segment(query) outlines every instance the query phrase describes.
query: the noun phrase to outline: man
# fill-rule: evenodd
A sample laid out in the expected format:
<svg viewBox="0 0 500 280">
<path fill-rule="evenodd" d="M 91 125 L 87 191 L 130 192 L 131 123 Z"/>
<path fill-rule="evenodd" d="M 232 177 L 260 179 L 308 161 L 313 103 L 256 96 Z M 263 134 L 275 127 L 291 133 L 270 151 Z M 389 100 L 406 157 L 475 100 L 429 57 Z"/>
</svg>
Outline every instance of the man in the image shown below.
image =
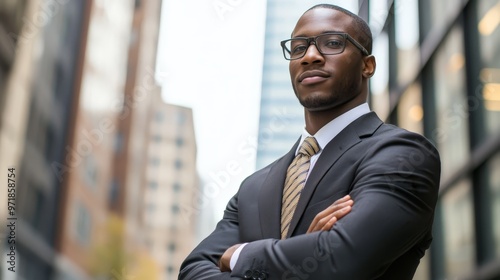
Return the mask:
<svg viewBox="0 0 500 280">
<path fill-rule="evenodd" d="M 285 56 L 290 62 L 289 67 L 292 85 L 299 101 L 304 107 L 305 131 L 289 153 L 245 179 L 236 195 L 229 201 L 223 217 L 212 234 L 200 243 L 186 259 L 181 268 L 179 279 L 398 279 L 412 279 L 420 260 L 431 243 L 431 230 L 439 186 L 440 164 L 438 152 L 424 137 L 382 122 L 367 106 L 368 81 L 375 71 L 375 59 L 371 54 L 371 33 L 368 26 L 361 18 L 337 6 L 323 4 L 312 7 L 301 16 L 292 34 L 292 39 L 282 41 Z"/>
</svg>

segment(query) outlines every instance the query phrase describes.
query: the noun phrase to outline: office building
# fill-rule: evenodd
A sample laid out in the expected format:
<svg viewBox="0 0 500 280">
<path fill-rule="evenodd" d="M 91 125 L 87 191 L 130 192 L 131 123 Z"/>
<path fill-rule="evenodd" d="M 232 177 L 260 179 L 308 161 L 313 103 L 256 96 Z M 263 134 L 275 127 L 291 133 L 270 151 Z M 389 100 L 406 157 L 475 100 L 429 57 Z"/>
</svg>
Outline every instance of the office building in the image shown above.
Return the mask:
<svg viewBox="0 0 500 280">
<path fill-rule="evenodd" d="M 500 16 L 500 2 L 492 0 L 454 1 L 405 0 L 393 1 L 372 1 L 362 6 L 362 12 L 369 15 L 369 21 L 375 37 L 374 52 L 378 59 L 376 76 L 372 83 L 371 103 L 373 108 L 389 122 L 425 135 L 436 145 L 441 155 L 442 169 L 440 196 L 434 222 L 434 240 L 419 268 L 415 279 L 498 279 L 500 274 L 500 179 L 498 171 L 500 167 L 500 86 Z"/>
<path fill-rule="evenodd" d="M 85 17 L 87 9 L 85 1 L 57 2 L 23 1 L 26 5 L 26 11 L 22 16 L 23 30 L 18 38 L 19 62 L 24 72 L 19 74 L 14 82 L 27 82 L 20 84 L 13 84 L 7 93 L 7 99 L 20 93 L 16 100 L 20 103 L 11 103 L 12 108 L 16 107 L 20 110 L 18 114 L 26 114 L 26 119 L 20 118 L 22 131 L 18 131 L 15 135 L 24 144 L 20 151 L 20 161 L 17 167 L 17 226 L 16 246 L 18 265 L 17 277 L 21 279 L 50 279 L 55 273 L 56 252 L 55 243 L 57 231 L 58 206 L 60 197 L 61 186 L 57 172 L 52 167 L 53 162 L 63 162 L 66 153 L 65 149 L 70 120 L 73 118 L 72 105 L 74 98 L 74 88 L 78 81 L 78 74 L 82 67 L 78 60 L 82 54 L 82 46 L 85 42 Z M 16 120 L 6 115 L 7 124 L 16 125 Z M 26 52 L 22 55 L 23 47 Z M 15 2 L 9 0 L 10 5 Z"/>
<path fill-rule="evenodd" d="M 116 135 L 119 119 L 119 110 L 117 110 L 123 99 L 123 90 L 126 80 L 129 43 L 130 42 L 132 18 L 134 11 L 134 0 L 107 2 L 96 1 L 90 6 L 89 25 L 82 70 L 80 87 L 75 89 L 75 99 L 73 106 L 74 121 L 71 126 L 64 160 L 56 165 L 63 185 L 60 191 L 60 200 L 56 242 L 57 254 L 56 260 L 57 271 L 53 279 L 86 279 L 101 276 L 112 275 L 113 270 L 120 271 L 122 267 L 117 268 L 110 265 L 113 259 L 100 256 L 97 251 L 107 237 L 115 232 L 109 229 L 112 218 L 109 213 L 109 203 L 112 196 L 114 154 L 116 150 Z M 118 251 L 122 247 L 112 248 L 109 244 L 108 251 Z M 120 252 L 112 252 L 118 256 Z"/>
<path fill-rule="evenodd" d="M 149 230 L 143 232 L 145 242 L 153 258 L 160 267 L 161 279 L 176 279 L 181 264 L 184 259 L 194 247 L 197 215 L 189 215 L 192 211 L 185 207 L 198 207 L 192 203 L 198 195 L 198 182 L 196 168 L 196 147 L 195 143 L 193 117 L 191 109 L 164 103 L 161 99 L 160 90 L 158 90 L 156 99 L 150 110 L 148 139 L 149 143 L 147 152 L 148 160 L 145 166 L 145 187 L 143 201 L 143 223 L 141 228 Z"/>
</svg>

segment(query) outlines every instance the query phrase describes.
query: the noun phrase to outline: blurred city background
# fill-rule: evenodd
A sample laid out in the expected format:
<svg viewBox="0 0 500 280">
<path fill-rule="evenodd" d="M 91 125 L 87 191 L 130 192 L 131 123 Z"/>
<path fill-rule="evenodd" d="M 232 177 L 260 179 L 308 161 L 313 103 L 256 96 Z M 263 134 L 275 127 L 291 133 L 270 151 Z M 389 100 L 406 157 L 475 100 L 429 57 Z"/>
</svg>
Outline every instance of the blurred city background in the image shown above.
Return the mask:
<svg viewBox="0 0 500 280">
<path fill-rule="evenodd" d="M 227 202 L 245 177 L 287 152 L 303 129 L 303 113 L 291 89 L 287 62 L 283 59 L 279 41 L 288 38 L 299 16 L 310 6 L 325 1 L 165 0 L 0 0 L 0 189 L 1 280 L 176 279 L 180 263 L 198 242 L 213 230 Z M 372 28 L 377 71 L 371 82 L 370 106 L 385 121 L 427 136 L 439 149 L 442 161 L 442 180 L 434 227 L 434 241 L 418 269 L 415 279 L 500 279 L 500 0 L 348 0 L 330 2 L 351 10 L 367 20 Z"/>
</svg>

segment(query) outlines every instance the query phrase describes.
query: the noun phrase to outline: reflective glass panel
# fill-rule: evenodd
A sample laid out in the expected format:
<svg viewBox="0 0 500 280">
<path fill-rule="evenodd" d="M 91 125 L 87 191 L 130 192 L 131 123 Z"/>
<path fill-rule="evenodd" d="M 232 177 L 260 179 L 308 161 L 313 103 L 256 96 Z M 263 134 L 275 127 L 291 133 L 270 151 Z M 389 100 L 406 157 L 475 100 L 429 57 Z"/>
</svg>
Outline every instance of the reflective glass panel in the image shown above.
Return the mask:
<svg viewBox="0 0 500 280">
<path fill-rule="evenodd" d="M 434 65 L 434 71 L 435 93 L 437 114 L 436 129 L 432 132 L 432 136 L 437 144 L 441 156 L 442 166 L 442 176 L 441 180 L 445 181 L 448 177 L 468 160 L 469 156 L 468 108 L 467 106 L 465 82 L 465 61 L 463 47 L 463 32 L 459 26 L 455 26 L 435 54 Z"/>
<path fill-rule="evenodd" d="M 406 83 L 412 80 L 418 71 L 420 63 L 419 40 L 419 24 L 418 20 L 419 16 L 418 4 L 418 0 L 395 0 L 394 5 L 395 27 L 395 39 L 398 52 L 398 79 L 399 83 Z"/>
<path fill-rule="evenodd" d="M 389 55 L 388 57 L 389 47 L 388 36 L 386 32 L 382 32 L 376 37 L 374 37 L 373 48 L 373 54 L 376 59 L 377 65 L 375 73 L 370 80 L 370 90 L 371 88 L 370 103 L 373 111 L 377 113 L 382 120 L 386 119 L 389 113 L 389 91 L 388 87 L 389 77 Z"/>
<path fill-rule="evenodd" d="M 492 209 L 492 218 L 491 222 L 493 230 L 493 238 L 495 243 L 495 247 L 496 257 L 500 259 L 500 171 L 500 154 L 497 154 L 493 159 L 488 162 L 489 182 L 490 186 L 489 186 Z"/>
<path fill-rule="evenodd" d="M 415 83 L 408 88 L 403 94 L 400 100 L 398 107 L 398 126 L 411 131 L 421 134 L 423 134 L 423 125 L 422 121 L 424 112 L 423 113 L 422 103 L 421 88 L 419 83 Z"/>
<path fill-rule="evenodd" d="M 475 253 L 474 238 L 475 240 L 474 229 L 473 207 L 471 185 L 469 180 L 462 180 L 444 195 L 441 201 L 443 212 L 443 219 L 445 263 L 445 268 L 448 279 L 454 279 L 454 277 L 462 276 L 466 275 L 472 271 L 474 267 Z"/>
<path fill-rule="evenodd" d="M 498 133 L 500 129 L 500 47 L 499 49 L 500 41 L 500 1 L 496 0 L 482 0 L 478 2 L 478 27 L 480 42 L 480 49 L 483 67 L 480 73 L 480 79 L 482 83 L 482 88 L 475 93 L 479 95 L 484 99 L 485 111 L 485 116 L 487 131 L 490 135 Z"/>
</svg>

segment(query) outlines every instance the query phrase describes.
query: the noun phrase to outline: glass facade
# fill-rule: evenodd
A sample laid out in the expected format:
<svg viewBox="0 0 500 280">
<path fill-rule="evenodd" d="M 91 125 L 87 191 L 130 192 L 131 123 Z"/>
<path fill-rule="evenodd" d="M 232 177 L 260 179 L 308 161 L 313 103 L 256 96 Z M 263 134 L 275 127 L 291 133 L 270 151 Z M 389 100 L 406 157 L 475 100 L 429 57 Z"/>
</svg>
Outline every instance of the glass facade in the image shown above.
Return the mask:
<svg viewBox="0 0 500 280">
<path fill-rule="evenodd" d="M 371 81 L 371 107 L 387 122 L 424 135 L 434 143 L 440 152 L 442 163 L 442 172 L 440 192 L 434 223 L 434 241 L 421 262 L 414 279 L 422 280 L 467 279 L 500 279 L 500 68 L 500 2 L 496 0 L 433 1 L 369 0 L 369 21 L 374 37 L 374 53 L 377 59 L 377 71 Z"/>
<path fill-rule="evenodd" d="M 440 152 L 442 164 L 442 179 L 449 177 L 451 172 L 459 167 L 468 159 L 469 155 L 467 112 L 467 102 L 466 97 L 464 60 L 463 37 L 460 26 L 454 26 L 437 51 L 433 63 L 434 81 L 434 93 L 436 108 L 436 127 L 435 132 L 432 136 L 436 142 Z"/>
<path fill-rule="evenodd" d="M 463 180 L 454 186 L 447 194 L 442 197 L 441 201 L 443 209 L 442 214 L 444 238 L 444 249 L 446 278 L 453 278 L 469 274 L 474 266 L 475 250 L 474 241 L 474 226 L 473 207 L 471 184 L 469 180 Z"/>
<path fill-rule="evenodd" d="M 500 50 L 498 47 L 500 44 L 500 2 L 495 0 L 483 0 L 478 2 L 478 19 L 477 28 L 479 32 L 479 39 L 482 68 L 480 74 L 480 79 L 483 86 L 481 94 L 485 101 L 485 118 L 487 131 L 490 136 L 500 131 L 500 126 L 498 123 L 500 116 Z"/>
<path fill-rule="evenodd" d="M 493 247 L 495 252 L 494 255 L 497 259 L 500 258 L 500 172 L 497 171 L 500 170 L 500 153 L 497 153 L 493 159 L 488 163 L 489 185 L 489 195 L 491 198 L 493 206 L 491 219 L 492 229 L 494 237 Z"/>
</svg>

